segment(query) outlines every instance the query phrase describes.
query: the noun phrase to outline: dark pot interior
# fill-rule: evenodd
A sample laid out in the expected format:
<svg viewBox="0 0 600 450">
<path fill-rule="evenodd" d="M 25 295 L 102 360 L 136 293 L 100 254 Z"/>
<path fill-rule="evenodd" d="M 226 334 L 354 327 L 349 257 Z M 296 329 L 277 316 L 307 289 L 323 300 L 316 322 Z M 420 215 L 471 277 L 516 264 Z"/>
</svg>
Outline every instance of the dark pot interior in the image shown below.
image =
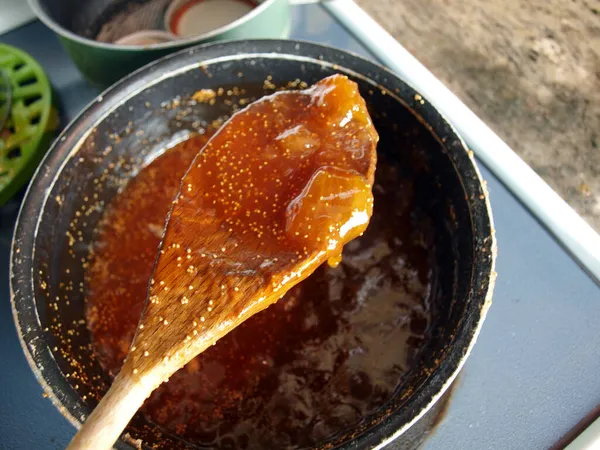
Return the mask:
<svg viewBox="0 0 600 450">
<path fill-rule="evenodd" d="M 378 150 L 381 164 L 395 165 L 414 180 L 416 206 L 427 214 L 434 240 L 430 255 L 435 281 L 429 296 L 434 315 L 429 342 L 417 357 L 420 364 L 399 383 L 395 397 L 364 421 L 322 443 L 345 448 L 364 448 L 378 445 L 404 432 L 435 403 L 457 374 L 475 340 L 491 298 L 495 249 L 487 198 L 472 158 L 462 142 L 440 115 L 409 86 L 379 66 L 344 52 L 311 44 L 282 41 L 253 41 L 209 45 L 170 56 L 125 79 L 103 94 L 66 129 L 47 156 L 29 190 L 20 215 L 13 244 L 11 282 L 16 321 L 28 359 L 36 375 L 62 413 L 75 424 L 86 417 L 110 382 L 93 356 L 84 315 L 86 292 L 85 273 L 93 232 L 107 204 L 136 172 L 171 144 L 196 128 L 233 112 L 230 96 L 218 97 L 215 105 L 191 103 L 190 96 L 200 88 L 245 88 L 247 98 L 273 92 L 266 78 L 278 87 L 299 79 L 309 84 L 339 71 L 359 83 L 381 138 Z M 160 443 L 162 448 L 188 448 L 186 443 L 161 432 L 142 417 L 136 417 L 126 431 L 150 445 Z"/>
</svg>

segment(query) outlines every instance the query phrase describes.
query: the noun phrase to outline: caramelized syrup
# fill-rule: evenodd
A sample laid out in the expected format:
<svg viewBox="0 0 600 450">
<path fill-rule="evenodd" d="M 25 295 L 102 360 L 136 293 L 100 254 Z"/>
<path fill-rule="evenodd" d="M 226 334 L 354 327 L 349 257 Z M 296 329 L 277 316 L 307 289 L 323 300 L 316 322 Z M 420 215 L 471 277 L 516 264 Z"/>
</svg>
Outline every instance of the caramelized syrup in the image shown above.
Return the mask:
<svg viewBox="0 0 600 450">
<path fill-rule="evenodd" d="M 392 397 L 415 362 L 418 352 L 428 338 L 431 314 L 428 302 L 432 273 L 427 261 L 434 243 L 415 223 L 412 184 L 392 165 L 382 163 L 378 167 L 377 181 L 373 189 L 376 205 L 368 231 L 345 246 L 342 262 L 336 267 L 324 264 L 272 306 L 247 320 L 181 369 L 155 391 L 140 410 L 147 418 L 186 440 L 203 446 L 222 448 L 298 448 L 314 446 L 355 425 L 383 405 Z M 195 136 L 166 152 L 138 174 L 108 208 L 99 230 L 88 281 L 90 296 L 86 313 L 95 351 L 103 367 L 114 377 L 126 356 L 141 313 L 167 214 L 189 164 L 206 142 L 206 136 Z M 314 148 L 322 145 L 312 127 L 282 126 L 247 130 L 255 140 L 274 129 L 282 150 L 293 152 L 302 182 L 284 184 L 285 173 L 267 163 L 261 170 L 265 179 L 258 207 L 264 209 L 274 200 L 268 193 L 288 191 L 290 198 L 307 199 L 297 191 L 339 152 L 334 143 L 329 152 L 314 153 Z M 293 255 L 310 242 L 327 238 L 328 224 L 308 229 L 306 220 L 294 221 L 298 217 L 331 220 L 311 213 L 314 204 L 300 201 L 279 210 L 280 225 L 262 221 L 260 213 L 236 225 L 235 205 L 224 200 L 219 206 L 234 226 L 242 226 L 268 246 L 278 243 L 277 236 L 286 235 Z M 223 179 L 207 177 L 190 190 L 213 201 L 217 192 L 216 183 Z M 237 164 L 226 171 L 243 190 L 251 189 Z M 365 170 L 360 153 L 348 161 L 358 173 Z M 350 134 L 344 148 L 359 149 Z M 346 172 L 335 183 L 354 183 Z M 323 94 L 324 108 L 330 107 L 335 101 Z M 313 154 L 312 165 L 304 167 L 302 162 Z M 354 138 L 364 132 L 357 121 Z M 316 115 L 311 123 L 320 126 Z M 235 140 L 249 136 L 224 137 Z M 340 175 L 333 170 L 324 175 Z"/>
</svg>

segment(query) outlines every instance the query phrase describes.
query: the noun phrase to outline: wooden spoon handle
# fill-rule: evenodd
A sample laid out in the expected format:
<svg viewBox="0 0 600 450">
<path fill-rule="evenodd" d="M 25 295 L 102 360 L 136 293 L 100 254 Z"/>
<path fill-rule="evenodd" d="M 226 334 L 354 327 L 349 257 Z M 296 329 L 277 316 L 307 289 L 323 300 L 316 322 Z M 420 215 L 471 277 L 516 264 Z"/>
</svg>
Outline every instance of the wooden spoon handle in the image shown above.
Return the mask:
<svg viewBox="0 0 600 450">
<path fill-rule="evenodd" d="M 121 377 L 119 374 L 108 391 L 77 433 L 66 450 L 107 450 L 111 449 L 128 423 L 152 391 L 148 386 L 134 381 L 128 376 Z"/>
</svg>

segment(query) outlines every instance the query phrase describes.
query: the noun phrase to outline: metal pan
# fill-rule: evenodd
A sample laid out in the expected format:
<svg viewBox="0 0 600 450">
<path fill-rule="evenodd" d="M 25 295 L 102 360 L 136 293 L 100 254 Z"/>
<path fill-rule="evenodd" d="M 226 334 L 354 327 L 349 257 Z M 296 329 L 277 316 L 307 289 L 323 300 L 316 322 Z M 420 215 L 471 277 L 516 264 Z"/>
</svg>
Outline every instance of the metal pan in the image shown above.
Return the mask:
<svg viewBox="0 0 600 450">
<path fill-rule="evenodd" d="M 395 165 L 415 179 L 417 205 L 428 212 L 436 237 L 431 255 L 438 269 L 435 289 L 431 294 L 435 316 L 426 348 L 420 353 L 418 366 L 400 384 L 393 399 L 350 430 L 344 430 L 319 446 L 330 448 L 380 448 L 398 437 L 402 447 L 412 447 L 422 441 L 422 428 L 431 424 L 431 414 L 420 421 L 450 386 L 470 353 L 492 300 L 496 248 L 487 193 L 471 153 L 447 121 L 417 92 L 385 68 L 346 52 L 314 44 L 290 41 L 270 40 L 222 43 L 198 47 L 164 58 L 127 77 L 102 94 L 62 133 L 42 164 L 30 186 L 19 216 L 12 245 L 11 285 L 14 316 L 25 354 L 36 376 L 60 411 L 76 427 L 90 412 L 109 382 L 92 353 L 83 311 L 86 292 L 85 269 L 96 226 L 106 206 L 127 180 L 154 156 L 201 124 L 231 113 L 232 105 L 221 98 L 214 105 L 189 103 L 189 97 L 199 89 L 238 86 L 254 97 L 298 79 L 311 83 L 338 71 L 358 82 L 381 138 L 378 152 L 381 163 Z M 187 443 L 166 434 L 137 415 L 127 429 L 128 435 L 160 448 L 191 448 Z M 128 448 L 123 440 L 117 447 Z"/>
</svg>

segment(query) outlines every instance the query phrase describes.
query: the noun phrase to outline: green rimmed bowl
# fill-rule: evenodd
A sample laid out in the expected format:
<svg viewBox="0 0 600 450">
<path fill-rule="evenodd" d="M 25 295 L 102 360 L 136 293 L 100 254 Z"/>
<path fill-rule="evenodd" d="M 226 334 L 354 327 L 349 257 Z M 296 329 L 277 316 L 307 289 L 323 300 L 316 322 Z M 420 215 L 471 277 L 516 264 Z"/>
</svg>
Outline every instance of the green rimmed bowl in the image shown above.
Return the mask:
<svg viewBox="0 0 600 450">
<path fill-rule="evenodd" d="M 56 33 L 72 60 L 89 82 L 101 86 L 107 86 L 135 70 L 152 61 L 172 52 L 201 43 L 224 40 L 268 38 L 286 38 L 290 27 L 290 0 L 257 0 L 258 6 L 244 16 L 224 26 L 192 38 L 144 46 L 119 45 L 99 42 L 76 33 L 74 29 L 83 29 L 91 27 L 93 23 L 115 1 L 109 0 L 28 0 L 31 7 L 39 19 Z"/>
</svg>

